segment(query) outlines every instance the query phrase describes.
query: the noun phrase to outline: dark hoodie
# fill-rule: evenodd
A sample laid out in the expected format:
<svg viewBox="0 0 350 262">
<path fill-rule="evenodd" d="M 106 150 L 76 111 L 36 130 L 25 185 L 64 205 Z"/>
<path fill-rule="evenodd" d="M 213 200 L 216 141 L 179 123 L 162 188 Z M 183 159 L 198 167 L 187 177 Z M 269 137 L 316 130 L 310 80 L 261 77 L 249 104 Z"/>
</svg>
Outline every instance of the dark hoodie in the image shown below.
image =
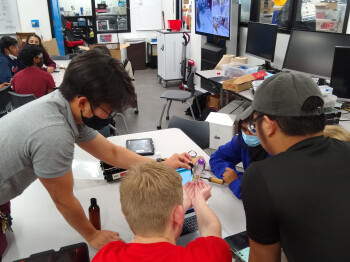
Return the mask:
<svg viewBox="0 0 350 262">
<path fill-rule="evenodd" d="M 6 82 L 10 82 L 10 81 L 16 73 L 25 68 L 24 64 L 18 59 L 15 59 L 13 60 L 8 56 L 1 52 L 0 53 L 0 84 Z"/>
</svg>

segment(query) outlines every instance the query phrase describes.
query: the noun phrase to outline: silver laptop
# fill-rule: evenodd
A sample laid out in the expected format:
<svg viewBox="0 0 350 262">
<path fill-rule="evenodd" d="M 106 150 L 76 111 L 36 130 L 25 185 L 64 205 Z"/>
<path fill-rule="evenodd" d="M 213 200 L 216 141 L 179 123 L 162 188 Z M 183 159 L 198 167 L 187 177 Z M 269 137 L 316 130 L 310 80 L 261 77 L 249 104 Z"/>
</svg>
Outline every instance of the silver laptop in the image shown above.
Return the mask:
<svg viewBox="0 0 350 262">
<path fill-rule="evenodd" d="M 197 220 L 195 212 L 193 208 L 190 208 L 185 214 L 185 216 L 182 231 L 179 238 L 177 239 L 176 244 L 181 246 L 185 246 L 190 242 L 194 240 L 200 236 L 200 234 L 198 228 Z"/>
</svg>

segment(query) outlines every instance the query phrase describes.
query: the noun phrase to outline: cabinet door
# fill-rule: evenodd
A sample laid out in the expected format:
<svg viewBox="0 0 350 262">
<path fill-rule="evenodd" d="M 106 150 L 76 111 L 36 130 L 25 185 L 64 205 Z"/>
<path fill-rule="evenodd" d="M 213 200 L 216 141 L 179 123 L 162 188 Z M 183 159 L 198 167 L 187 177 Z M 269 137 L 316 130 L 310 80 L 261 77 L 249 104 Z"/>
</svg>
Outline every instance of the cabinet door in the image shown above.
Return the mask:
<svg viewBox="0 0 350 262">
<path fill-rule="evenodd" d="M 166 70 L 165 75 L 165 79 L 182 79 L 181 72 L 182 48 L 182 33 L 174 33 L 172 34 L 165 34 L 165 42 L 164 46 L 165 54 L 165 64 Z"/>
<path fill-rule="evenodd" d="M 164 79 L 165 79 L 165 53 L 164 48 L 165 43 L 164 42 L 164 34 L 160 33 L 158 33 L 157 38 L 157 51 L 158 57 L 157 55 L 158 63 L 158 75 Z"/>
</svg>

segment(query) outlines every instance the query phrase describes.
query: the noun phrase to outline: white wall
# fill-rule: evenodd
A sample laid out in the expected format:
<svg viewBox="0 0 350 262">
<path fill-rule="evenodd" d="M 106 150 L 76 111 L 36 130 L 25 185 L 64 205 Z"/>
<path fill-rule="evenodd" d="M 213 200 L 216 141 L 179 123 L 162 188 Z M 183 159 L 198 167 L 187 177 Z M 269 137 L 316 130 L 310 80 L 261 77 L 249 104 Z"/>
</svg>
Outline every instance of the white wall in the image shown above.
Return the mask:
<svg viewBox="0 0 350 262">
<path fill-rule="evenodd" d="M 42 36 L 44 41 L 52 39 L 50 22 L 49 13 L 47 2 L 47 0 L 17 0 L 18 11 L 20 22 L 22 32 L 35 32 L 37 35 Z M 31 20 L 39 20 L 39 28 L 33 28 L 31 24 Z"/>
</svg>

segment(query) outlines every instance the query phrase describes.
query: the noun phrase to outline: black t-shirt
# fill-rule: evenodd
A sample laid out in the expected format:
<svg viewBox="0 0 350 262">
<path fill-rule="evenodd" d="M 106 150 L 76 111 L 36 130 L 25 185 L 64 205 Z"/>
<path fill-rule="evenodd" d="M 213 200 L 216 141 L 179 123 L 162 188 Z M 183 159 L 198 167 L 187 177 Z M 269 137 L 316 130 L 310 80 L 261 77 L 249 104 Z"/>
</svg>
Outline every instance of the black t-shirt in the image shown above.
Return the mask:
<svg viewBox="0 0 350 262">
<path fill-rule="evenodd" d="M 304 140 L 290 147 L 287 151 L 262 161 L 256 162 L 250 165 L 243 176 L 242 183 L 242 198 L 246 215 L 247 231 L 250 238 L 255 241 L 262 244 L 272 244 L 280 241 L 289 262 L 294 261 L 350 261 L 350 143 L 320 136 Z"/>
</svg>

